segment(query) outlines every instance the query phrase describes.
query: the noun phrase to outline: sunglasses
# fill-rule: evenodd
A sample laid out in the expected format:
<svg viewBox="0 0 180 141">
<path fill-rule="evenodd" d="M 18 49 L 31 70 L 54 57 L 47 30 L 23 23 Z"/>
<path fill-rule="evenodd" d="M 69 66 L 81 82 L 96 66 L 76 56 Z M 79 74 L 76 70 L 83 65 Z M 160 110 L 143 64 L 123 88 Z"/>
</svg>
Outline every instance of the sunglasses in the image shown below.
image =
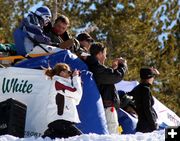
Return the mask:
<svg viewBox="0 0 180 141">
<path fill-rule="evenodd" d="M 71 75 L 72 73 L 73 72 L 68 70 L 64 70 L 62 71 Z"/>
</svg>

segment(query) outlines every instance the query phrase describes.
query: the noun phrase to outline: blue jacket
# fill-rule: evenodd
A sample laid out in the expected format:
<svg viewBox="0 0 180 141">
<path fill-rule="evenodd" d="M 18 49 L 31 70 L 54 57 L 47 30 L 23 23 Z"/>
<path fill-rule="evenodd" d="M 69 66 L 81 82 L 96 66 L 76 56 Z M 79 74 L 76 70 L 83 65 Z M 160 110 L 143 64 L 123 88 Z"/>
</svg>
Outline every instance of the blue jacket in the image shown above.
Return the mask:
<svg viewBox="0 0 180 141">
<path fill-rule="evenodd" d="M 29 13 L 27 17 L 23 19 L 22 24 L 21 22 L 21 27 L 20 27 L 23 31 L 27 33 L 29 39 L 35 44 L 41 43 L 50 45 L 51 44 L 50 39 L 50 38 L 45 35 L 43 29 L 43 22 L 41 18 L 42 17 L 40 17 L 35 14 L 31 12 L 32 13 Z"/>
</svg>

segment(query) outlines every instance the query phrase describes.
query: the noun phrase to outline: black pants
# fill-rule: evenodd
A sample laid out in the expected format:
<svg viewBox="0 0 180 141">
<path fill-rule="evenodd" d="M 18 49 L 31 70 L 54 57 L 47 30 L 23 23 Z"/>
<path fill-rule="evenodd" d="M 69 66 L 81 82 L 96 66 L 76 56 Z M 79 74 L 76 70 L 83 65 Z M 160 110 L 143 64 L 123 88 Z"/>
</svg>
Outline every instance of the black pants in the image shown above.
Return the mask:
<svg viewBox="0 0 180 141">
<path fill-rule="evenodd" d="M 48 129 L 45 131 L 43 137 L 42 135 L 43 139 L 45 137 L 50 137 L 51 139 L 55 139 L 56 137 L 59 138 L 66 138 L 78 135 L 81 135 L 82 133 L 82 131 L 77 128 L 74 123 L 68 121 L 62 120 L 57 120 L 53 122 L 52 121 L 49 125 L 48 123 Z"/>
</svg>

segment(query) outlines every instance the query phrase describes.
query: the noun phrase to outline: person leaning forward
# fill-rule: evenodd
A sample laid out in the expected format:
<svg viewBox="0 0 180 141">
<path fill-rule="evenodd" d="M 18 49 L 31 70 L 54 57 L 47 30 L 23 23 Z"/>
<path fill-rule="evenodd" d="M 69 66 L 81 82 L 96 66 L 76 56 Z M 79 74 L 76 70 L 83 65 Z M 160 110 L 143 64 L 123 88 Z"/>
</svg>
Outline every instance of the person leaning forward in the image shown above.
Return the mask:
<svg viewBox="0 0 180 141">
<path fill-rule="evenodd" d="M 70 49 L 74 44 L 74 39 L 72 39 L 72 38 L 69 34 L 67 30 L 69 26 L 70 22 L 68 18 L 69 17 L 64 16 L 66 15 L 62 15 L 58 17 L 55 21 L 55 22 L 52 27 L 48 27 L 51 29 L 46 29 L 45 31 L 47 36 L 50 37 L 51 41 L 51 42 L 56 43 L 58 44 L 59 48 L 66 49 Z"/>
</svg>

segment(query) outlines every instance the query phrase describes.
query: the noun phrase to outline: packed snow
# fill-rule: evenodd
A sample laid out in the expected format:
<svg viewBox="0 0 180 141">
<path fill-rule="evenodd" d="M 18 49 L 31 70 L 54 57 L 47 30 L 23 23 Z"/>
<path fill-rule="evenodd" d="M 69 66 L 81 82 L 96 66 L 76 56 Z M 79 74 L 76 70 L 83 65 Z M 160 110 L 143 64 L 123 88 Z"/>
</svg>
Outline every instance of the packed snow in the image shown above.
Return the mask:
<svg viewBox="0 0 180 141">
<path fill-rule="evenodd" d="M 119 135 L 105 135 L 89 134 L 85 134 L 78 136 L 76 136 L 65 139 L 64 138 L 60 139 L 56 138 L 55 141 L 164 141 L 165 139 L 165 131 L 163 130 L 159 130 L 161 131 L 155 131 L 151 133 L 141 133 L 139 132 L 135 134 Z M 40 137 L 38 138 L 33 137 L 25 138 L 19 138 L 9 135 L 3 135 L 5 136 L 0 136 L 0 141 L 52 141 L 51 139 L 47 137 L 44 139 Z"/>
</svg>

